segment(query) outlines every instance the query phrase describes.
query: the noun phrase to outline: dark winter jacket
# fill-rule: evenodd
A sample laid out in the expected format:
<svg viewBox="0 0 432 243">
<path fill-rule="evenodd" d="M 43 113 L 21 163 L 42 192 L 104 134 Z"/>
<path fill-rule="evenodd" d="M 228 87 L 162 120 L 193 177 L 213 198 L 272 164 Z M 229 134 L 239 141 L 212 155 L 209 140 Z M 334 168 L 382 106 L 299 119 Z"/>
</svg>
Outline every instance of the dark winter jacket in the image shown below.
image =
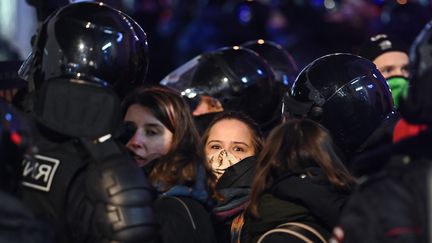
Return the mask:
<svg viewBox="0 0 432 243">
<path fill-rule="evenodd" d="M 426 131 L 415 137 L 404 140 L 394 145 L 382 147 L 363 155 L 357 162 L 366 161 L 380 165 L 380 170 L 363 178 L 364 182 L 356 189 L 346 206 L 341 217 L 340 227 L 345 237 L 335 236 L 339 242 L 428 242 L 428 233 L 431 227 L 427 225 L 428 205 L 430 206 L 427 193 L 427 186 L 432 156 L 432 151 L 430 145 L 432 141 L 432 131 Z"/>
<path fill-rule="evenodd" d="M 210 214 L 203 205 L 197 200 L 190 198 L 192 197 L 176 196 L 168 196 L 159 198 L 155 203 L 154 206 L 155 213 L 160 227 L 159 230 L 159 243 L 199 243 L 206 242 L 211 243 L 216 242 L 214 233 L 210 218 Z"/>
<path fill-rule="evenodd" d="M 207 242 L 211 243 L 216 242 L 213 228 L 210 217 L 210 208 L 212 204 L 206 184 L 206 178 L 203 166 L 198 166 L 196 179 L 194 185 L 190 186 L 179 184 L 172 187 L 163 193 L 159 191 L 159 198 L 155 201 L 154 206 L 155 215 L 159 226 L 159 243 L 196 243 Z"/>
<path fill-rule="evenodd" d="M 258 208 L 260 218 L 247 217 L 244 231 L 242 233 L 242 242 L 256 242 L 259 237 L 267 231 L 281 224 L 289 222 L 298 222 L 309 223 L 320 226 L 316 228 L 325 238 L 329 238 L 332 228 L 336 225 L 342 209 L 350 193 L 337 190 L 329 183 L 321 169 L 317 168 L 310 168 L 309 171 L 315 176 L 311 177 L 301 174 L 286 174 L 277 179 L 269 191 L 260 198 Z"/>
</svg>

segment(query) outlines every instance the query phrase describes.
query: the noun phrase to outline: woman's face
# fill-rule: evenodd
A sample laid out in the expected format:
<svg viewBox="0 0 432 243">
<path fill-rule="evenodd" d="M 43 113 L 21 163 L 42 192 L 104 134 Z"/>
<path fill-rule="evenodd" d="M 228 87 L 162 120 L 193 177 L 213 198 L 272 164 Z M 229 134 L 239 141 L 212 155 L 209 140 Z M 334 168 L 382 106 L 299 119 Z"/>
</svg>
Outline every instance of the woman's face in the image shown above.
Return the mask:
<svg viewBox="0 0 432 243">
<path fill-rule="evenodd" d="M 253 145 L 252 133 L 248 126 L 242 122 L 236 119 L 223 119 L 214 124 L 210 129 L 208 138 L 205 143 L 205 153 L 216 175 L 219 177 L 224 173 L 225 169 L 245 158 L 255 155 L 255 149 Z"/>
<path fill-rule="evenodd" d="M 164 155 L 167 154 L 171 147 L 173 139 L 173 133 L 168 130 L 151 112 L 149 109 L 138 104 L 133 104 L 128 109 L 124 118 L 124 122 L 131 122 L 135 125 L 137 129 L 133 136 L 126 145 L 127 148 L 133 152 L 135 161 L 140 167 L 145 165 L 151 161 Z"/>
</svg>

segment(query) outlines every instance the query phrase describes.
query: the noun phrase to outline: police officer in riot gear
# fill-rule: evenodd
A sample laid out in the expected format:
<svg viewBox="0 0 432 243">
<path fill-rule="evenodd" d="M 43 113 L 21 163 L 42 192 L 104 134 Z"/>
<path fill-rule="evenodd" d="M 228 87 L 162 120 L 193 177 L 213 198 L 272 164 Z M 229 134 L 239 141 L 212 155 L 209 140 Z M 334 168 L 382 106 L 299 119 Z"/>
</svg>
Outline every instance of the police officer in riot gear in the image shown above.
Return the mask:
<svg viewBox="0 0 432 243">
<path fill-rule="evenodd" d="M 134 164 L 125 149 L 117 140 L 121 126 L 120 99 L 129 91 L 143 82 L 147 72 L 148 61 L 147 38 L 141 27 L 127 15 L 102 3 L 80 2 L 63 7 L 49 16 L 39 29 L 34 39 L 32 53 L 20 69 L 20 75 L 29 82 L 31 97 L 31 116 L 34 121 L 35 144 L 38 150 L 35 156 L 36 160 L 25 160 L 23 164 L 23 198 L 36 215 L 52 224 L 58 237 L 57 242 L 148 242 L 152 240 L 155 229 L 155 223 L 151 205 L 153 198 L 149 185 L 144 175 Z"/>
<path fill-rule="evenodd" d="M 209 52 L 204 53 L 196 57 L 179 67 L 164 78 L 160 83 L 180 91 L 183 96 L 188 100 L 191 105 L 193 111 L 198 107 L 203 100 L 203 97 L 210 97 L 216 99 L 216 103 L 220 105 L 224 111 L 232 110 L 237 111 L 242 111 L 252 118 L 260 125 L 261 129 L 269 131 L 273 125 L 280 121 L 280 114 L 277 110 L 277 105 L 280 101 L 272 94 L 275 92 L 274 83 L 274 74 L 270 66 L 256 53 L 246 48 L 235 46 L 233 47 L 225 47 Z M 200 130 L 204 130 L 210 119 L 201 123 L 199 119 L 201 117 L 196 117 Z M 208 114 L 200 114 L 202 118 Z"/>
<path fill-rule="evenodd" d="M 429 22 L 419 34 L 411 47 L 410 54 L 410 63 L 411 67 L 410 84 L 407 97 L 401 98 L 399 109 L 403 118 L 412 124 L 427 124 L 428 130 L 422 132 L 415 136 L 402 140 L 395 144 L 380 147 L 363 155 L 359 162 L 369 161 L 382 166 L 381 170 L 377 170 L 367 176 L 365 181 L 358 188 L 352 196 L 352 200 L 346 205 L 340 221 L 340 226 L 334 230 L 334 242 L 431 242 L 432 238 L 431 229 L 431 215 L 432 169 L 431 165 L 432 157 L 430 146 L 432 139 L 432 134 L 430 129 L 432 122 L 432 101 L 431 97 L 432 87 L 432 22 Z"/>
<path fill-rule="evenodd" d="M 336 144 L 342 151 L 341 155 L 348 161 L 354 155 L 380 143 L 391 141 L 391 129 L 387 128 L 396 121 L 390 91 L 386 81 L 371 61 L 355 55 L 341 53 L 327 55 L 317 59 L 308 65 L 302 70 L 294 83 L 290 93 L 284 97 L 284 111 L 288 116 L 306 117 L 319 122 L 329 130 Z"/>
</svg>

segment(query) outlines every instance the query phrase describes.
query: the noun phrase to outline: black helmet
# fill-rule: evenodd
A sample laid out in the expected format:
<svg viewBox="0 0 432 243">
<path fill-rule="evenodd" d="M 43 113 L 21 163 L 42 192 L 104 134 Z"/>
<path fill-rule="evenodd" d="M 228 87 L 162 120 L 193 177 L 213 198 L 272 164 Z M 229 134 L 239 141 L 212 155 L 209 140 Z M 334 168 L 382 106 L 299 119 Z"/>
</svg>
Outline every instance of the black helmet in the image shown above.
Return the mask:
<svg viewBox="0 0 432 243">
<path fill-rule="evenodd" d="M 311 63 L 302 70 L 294 83 L 290 95 L 285 96 L 284 103 L 284 110 L 291 116 L 303 116 L 319 122 L 329 130 L 336 143 L 348 157 L 357 151 L 383 123 L 393 115 L 393 105 L 390 91 L 385 79 L 370 60 L 350 54 L 330 54 L 317 59 Z"/>
<path fill-rule="evenodd" d="M 432 98 L 431 100 L 432 84 L 432 21 L 427 24 L 419 34 L 412 45 L 410 51 L 410 63 L 411 69 L 410 86 L 408 90 L 408 98 L 400 100 L 400 110 L 402 114 L 409 122 L 419 124 L 425 123 L 430 124 L 432 123 Z"/>
<path fill-rule="evenodd" d="M 20 69 L 20 76 L 31 83 L 30 89 L 39 87 L 41 82 L 55 78 L 71 78 L 102 86 L 111 86 L 121 98 L 134 87 L 143 82 L 147 73 L 148 61 L 148 47 L 146 34 L 136 22 L 125 14 L 102 3 L 88 2 L 79 2 L 81 3 L 70 4 L 56 11 L 45 20 L 35 36 L 32 53 Z"/>
<path fill-rule="evenodd" d="M 194 58 L 177 69 L 165 77 L 160 83 L 180 91 L 183 96 L 192 104 L 196 104 L 201 95 L 208 95 L 219 100 L 225 110 L 235 110 L 244 112 L 260 124 L 266 123 L 270 117 L 273 107 L 272 93 L 274 78 L 273 72 L 267 63 L 254 52 L 245 48 L 235 46 L 221 48 L 217 50 L 205 53 Z"/>
<path fill-rule="evenodd" d="M 250 41 L 249 41 L 241 45 L 241 46 L 252 50 L 259 54 L 263 59 L 267 61 L 270 66 L 272 67 L 275 74 L 275 81 L 283 85 L 282 87 L 290 88 L 294 82 L 297 76 L 298 72 L 298 68 L 296 63 L 293 58 L 283 47 L 278 44 L 271 41 L 259 39 Z"/>
<path fill-rule="evenodd" d="M 18 190 L 20 184 L 22 163 L 24 156 L 29 148 L 30 144 L 30 134 L 29 129 L 24 122 L 22 118 L 20 118 L 17 112 L 8 104 L 4 100 L 0 99 L 0 191 L 14 193 Z"/>
</svg>

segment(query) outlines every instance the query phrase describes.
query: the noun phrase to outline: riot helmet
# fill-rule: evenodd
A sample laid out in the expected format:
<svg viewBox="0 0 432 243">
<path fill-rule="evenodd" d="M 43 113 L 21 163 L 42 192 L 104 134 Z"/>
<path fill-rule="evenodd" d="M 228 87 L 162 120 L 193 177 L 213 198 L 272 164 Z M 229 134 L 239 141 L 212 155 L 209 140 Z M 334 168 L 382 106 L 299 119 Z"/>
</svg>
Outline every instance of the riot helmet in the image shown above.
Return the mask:
<svg viewBox="0 0 432 243">
<path fill-rule="evenodd" d="M 29 57 L 24 63 L 20 70 L 20 76 L 30 82 L 30 89 L 39 88 L 42 82 L 55 78 L 71 78 L 100 86 L 108 86 L 113 87 L 117 94 L 122 97 L 133 88 L 143 82 L 147 74 L 148 62 L 148 47 L 146 34 L 143 30 L 135 21 L 125 14 L 102 3 L 90 2 L 79 2 L 62 7 L 53 13 L 43 22 L 34 39 L 33 48 Z"/>
<path fill-rule="evenodd" d="M 432 122 L 432 115 L 431 111 L 432 107 L 432 100 L 430 96 L 432 89 L 432 21 L 430 21 L 417 36 L 410 49 L 409 55 L 411 68 L 410 85 L 408 89 L 408 96 L 404 99 L 400 99 L 400 110 L 405 119 L 411 123 L 420 124 L 424 123 L 431 124 Z"/>
<path fill-rule="evenodd" d="M 271 117 L 274 107 L 272 94 L 273 90 L 274 75 L 268 64 L 256 53 L 248 49 L 241 47 L 235 46 L 233 47 L 225 47 L 199 55 L 178 68 L 164 78 L 160 83 L 180 91 L 182 95 L 191 105 L 193 110 L 202 95 L 210 96 L 221 102 L 224 110 L 230 110 L 243 111 L 261 125 L 266 123 Z"/>
<path fill-rule="evenodd" d="M 135 21 L 125 14 L 102 3 L 88 2 L 80 2 L 65 6 L 50 15 L 39 28 L 34 40 L 32 52 L 28 59 L 24 62 L 19 72 L 21 77 L 29 82 L 29 89 L 33 97 L 30 109 L 39 123 L 57 133 L 68 136 L 94 138 L 110 134 L 118 127 L 121 121 L 120 106 L 120 99 L 134 88 L 143 83 L 147 73 L 148 61 L 148 46 L 145 32 Z"/>
<path fill-rule="evenodd" d="M 288 89 L 292 86 L 298 73 L 298 68 L 296 63 L 291 55 L 283 47 L 276 43 L 271 41 L 259 39 L 255 40 L 249 41 L 241 45 L 241 46 L 252 50 L 259 54 L 262 58 L 268 62 L 268 63 L 273 69 L 275 76 L 275 81 L 281 84 Z"/>
<path fill-rule="evenodd" d="M 284 97 L 284 110 L 289 116 L 306 117 L 314 120 L 325 126 L 330 132 L 334 139 L 336 145 L 341 149 L 345 156 L 349 157 L 360 150 L 364 149 L 364 145 L 374 132 L 384 124 L 386 120 L 393 118 L 394 110 L 390 90 L 384 78 L 372 62 L 364 58 L 349 54 L 339 53 L 324 56 L 317 59 L 308 65 L 302 70 L 294 83 L 290 93 Z"/>
</svg>

